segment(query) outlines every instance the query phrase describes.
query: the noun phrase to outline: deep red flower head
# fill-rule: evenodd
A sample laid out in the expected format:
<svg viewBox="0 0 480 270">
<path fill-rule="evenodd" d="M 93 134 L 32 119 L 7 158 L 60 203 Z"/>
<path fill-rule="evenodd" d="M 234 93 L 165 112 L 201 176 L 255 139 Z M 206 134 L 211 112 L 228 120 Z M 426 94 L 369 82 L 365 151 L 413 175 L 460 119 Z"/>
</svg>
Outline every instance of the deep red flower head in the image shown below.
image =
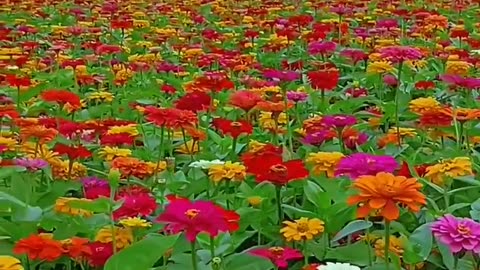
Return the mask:
<svg viewBox="0 0 480 270">
<path fill-rule="evenodd" d="M 336 88 L 337 85 L 340 77 L 340 72 L 336 69 L 329 69 L 327 70 L 311 71 L 307 73 L 312 88 L 322 90 L 330 91 Z"/>
<path fill-rule="evenodd" d="M 7 74 L 6 76 L 6 80 L 9 85 L 9 86 L 14 87 L 30 86 L 31 83 L 30 78 L 26 77 L 17 76 L 12 74 Z"/>
<path fill-rule="evenodd" d="M 167 84 L 165 84 L 161 86 L 161 91 L 167 94 L 175 94 L 176 92 L 176 88 L 174 86 Z"/>
<path fill-rule="evenodd" d="M 92 251 L 90 255 L 88 257 L 89 264 L 94 267 L 103 267 L 108 259 L 113 255 L 113 247 L 112 243 L 93 242 L 88 245 L 91 251 Z"/>
<path fill-rule="evenodd" d="M 253 131 L 253 127 L 251 124 L 246 121 L 241 120 L 237 121 L 233 121 L 225 119 L 219 118 L 217 118 L 213 119 L 213 125 L 216 129 L 221 131 L 224 135 L 228 134 L 234 138 L 236 138 L 242 134 L 251 134 Z"/>
<path fill-rule="evenodd" d="M 182 110 L 188 110 L 194 112 L 202 111 L 207 109 L 210 107 L 211 103 L 211 97 L 207 93 L 199 91 L 196 91 L 188 93 L 187 94 L 179 99 L 175 104 L 175 108 Z"/>
<path fill-rule="evenodd" d="M 123 202 L 120 208 L 114 211 L 113 216 L 115 220 L 127 217 L 139 217 L 137 216 L 145 217 L 150 215 L 156 211 L 157 207 L 156 201 L 154 197 L 147 193 L 138 193 L 136 194 L 122 194 L 122 196 L 117 196 L 116 200 L 122 200 Z"/>
<path fill-rule="evenodd" d="M 41 93 L 41 99 L 47 102 L 51 102 L 56 103 L 63 106 L 64 105 L 68 103 L 69 104 L 74 107 L 81 107 L 81 104 L 80 97 L 74 93 L 71 92 L 66 90 L 48 90 Z"/>
<path fill-rule="evenodd" d="M 277 185 L 285 185 L 292 181 L 306 178 L 309 174 L 302 160 L 292 160 L 284 162 L 281 154 L 271 151 L 267 151 L 248 158 L 242 157 L 243 162 L 247 168 L 247 172 L 256 176 L 256 180 L 258 183 L 267 181 Z"/>
<path fill-rule="evenodd" d="M 435 89 L 435 83 L 432 81 L 420 81 L 415 83 L 415 88 L 419 90 L 430 90 Z"/>
<path fill-rule="evenodd" d="M 105 134 L 101 136 L 100 140 L 100 144 L 103 146 L 116 146 L 129 145 L 133 145 L 135 141 L 135 137 L 130 135 L 129 133 L 120 133 L 118 134 Z"/>
<path fill-rule="evenodd" d="M 411 173 L 408 163 L 405 161 L 404 160 L 400 168 L 397 173 L 398 176 L 403 176 L 407 178 L 411 178 L 414 177 Z M 426 173 L 426 168 L 431 165 L 425 164 L 420 165 L 414 166 L 414 170 L 415 170 L 417 175 L 421 177 L 423 177 Z"/>
<path fill-rule="evenodd" d="M 92 154 L 89 150 L 82 146 L 81 145 L 77 146 L 70 146 L 59 143 L 54 146 L 53 150 L 61 155 L 67 155 L 70 160 L 83 159 L 88 158 L 92 156 Z"/>
<path fill-rule="evenodd" d="M 114 29 L 128 29 L 133 28 L 133 21 L 131 20 L 113 20 L 115 21 L 111 21 L 111 28 Z"/>
</svg>

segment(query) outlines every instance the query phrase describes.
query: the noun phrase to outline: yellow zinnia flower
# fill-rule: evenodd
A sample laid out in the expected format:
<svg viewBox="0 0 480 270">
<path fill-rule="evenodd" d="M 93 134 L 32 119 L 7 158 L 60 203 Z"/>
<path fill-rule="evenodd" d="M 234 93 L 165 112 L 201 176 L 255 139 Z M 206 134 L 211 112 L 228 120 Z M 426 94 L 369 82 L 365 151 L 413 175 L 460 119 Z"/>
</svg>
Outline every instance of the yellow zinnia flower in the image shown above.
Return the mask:
<svg viewBox="0 0 480 270">
<path fill-rule="evenodd" d="M 130 125 L 118 126 L 113 126 L 108 129 L 107 134 L 114 134 L 127 133 L 132 136 L 136 136 L 140 134 L 139 133 L 137 129 L 137 125 L 135 124 L 128 124 Z"/>
<path fill-rule="evenodd" d="M 74 216 L 89 217 L 93 215 L 93 213 L 89 211 L 78 208 L 77 208 L 70 206 L 71 202 L 90 202 L 91 200 L 83 198 L 60 197 L 55 201 L 54 210 L 56 213 L 60 213 L 69 215 Z"/>
<path fill-rule="evenodd" d="M 389 73 L 393 72 L 394 68 L 389 61 L 376 61 L 368 64 L 366 73 L 369 75 L 382 74 Z"/>
<path fill-rule="evenodd" d="M 184 143 L 179 146 L 174 150 L 178 153 L 185 154 L 194 154 L 200 151 L 199 143 L 193 140 L 190 140 L 185 143 Z"/>
<path fill-rule="evenodd" d="M 152 226 L 152 223 L 138 217 L 127 217 L 129 218 L 121 219 L 119 222 L 119 224 L 123 225 L 124 227 L 137 228 L 147 228 Z"/>
<path fill-rule="evenodd" d="M 454 75 L 467 76 L 469 72 L 470 68 L 474 67 L 473 66 L 472 64 L 464 61 L 458 61 L 454 60 L 456 61 L 447 61 L 446 64 L 445 73 L 448 74 Z"/>
<path fill-rule="evenodd" d="M 97 241 L 103 243 L 110 243 L 113 241 L 113 237 L 115 237 L 115 240 L 116 246 L 119 250 L 120 249 L 124 248 L 130 245 L 133 241 L 133 235 L 131 229 L 128 227 L 114 227 L 107 225 L 98 231 L 95 237 L 95 241 Z"/>
<path fill-rule="evenodd" d="M 431 97 L 426 97 L 428 98 L 418 98 L 410 101 L 409 106 L 410 111 L 417 114 L 421 114 L 428 111 L 435 111 L 441 108 L 440 102 L 438 102 L 435 98 Z"/>
<path fill-rule="evenodd" d="M 0 146 L 4 147 L 11 151 L 15 150 L 17 144 L 17 140 L 12 138 L 0 137 Z"/>
<path fill-rule="evenodd" d="M 57 152 L 54 152 L 49 149 L 47 145 L 43 144 L 37 146 L 35 143 L 31 142 L 27 142 L 23 144 L 22 143 L 20 150 L 21 152 L 25 154 L 26 157 L 34 159 L 34 158 L 38 158 L 42 159 L 46 161 L 51 165 L 60 162 L 59 156 Z"/>
<path fill-rule="evenodd" d="M 230 161 L 225 162 L 227 163 L 221 164 L 217 164 L 210 166 L 208 173 L 210 179 L 216 183 L 221 182 L 219 181 L 225 180 L 240 181 L 244 179 L 246 175 L 246 167 L 237 162 L 233 163 Z"/>
<path fill-rule="evenodd" d="M 278 128 L 280 126 L 285 125 L 287 121 L 285 112 L 280 113 L 277 121 L 278 127 L 276 126 L 275 121 L 273 117 L 271 112 L 260 112 L 259 118 L 258 121 L 260 125 L 263 129 L 270 129 L 274 130 Z"/>
<path fill-rule="evenodd" d="M 61 180 L 65 181 L 72 180 L 77 180 L 87 175 L 87 168 L 82 164 L 77 162 L 73 162 L 73 163 L 70 170 L 70 161 L 66 160 L 58 160 L 58 161 L 51 164 L 53 178 L 56 180 Z"/>
<path fill-rule="evenodd" d="M 112 102 L 114 98 L 114 95 L 111 93 L 104 91 L 100 91 L 98 92 L 94 92 L 89 94 L 87 98 L 90 101 L 109 102 Z"/>
<path fill-rule="evenodd" d="M 267 144 L 259 142 L 255 140 L 250 140 L 248 144 L 248 152 L 255 153 L 261 150 Z"/>
<path fill-rule="evenodd" d="M 258 196 L 251 196 L 246 199 L 249 204 L 250 205 L 254 207 L 257 207 L 262 203 L 263 199 L 262 197 Z"/>
<path fill-rule="evenodd" d="M 103 158 L 106 161 L 111 161 L 117 157 L 127 157 L 131 156 L 132 152 L 130 149 L 122 149 L 117 147 L 113 147 L 105 146 L 98 152 L 99 156 Z"/>
<path fill-rule="evenodd" d="M 10 256 L 5 255 L 1 255 L 0 258 L 0 270 L 22 270 L 24 269 L 21 263 L 17 258 Z"/>
<path fill-rule="evenodd" d="M 416 129 L 412 128 L 407 128 L 401 127 L 398 129 L 398 133 L 399 131 L 401 137 L 415 137 L 417 134 Z M 397 135 L 397 129 L 396 127 L 392 127 L 392 128 L 388 130 L 388 134 L 392 135 Z"/>
<path fill-rule="evenodd" d="M 287 225 L 280 230 L 280 231 L 288 242 L 292 241 L 311 240 L 315 236 L 323 232 L 324 230 L 324 222 L 316 218 L 310 219 L 303 217 L 293 222 L 291 221 L 284 221 L 283 224 Z"/>
<path fill-rule="evenodd" d="M 404 243 L 405 239 L 402 237 L 390 236 L 389 247 L 389 253 L 391 254 L 395 254 L 396 256 L 401 258 L 403 254 L 404 250 Z M 376 256 L 380 258 L 384 258 L 385 254 L 385 240 L 386 239 L 382 238 L 377 240 L 376 239 L 374 247 Z"/>
<path fill-rule="evenodd" d="M 444 160 L 437 164 L 427 167 L 425 177 L 434 183 L 438 185 L 442 185 L 447 178 L 452 178 L 462 176 L 473 175 L 471 160 L 467 157 L 458 157 L 448 160 Z"/>
<path fill-rule="evenodd" d="M 334 172 L 337 165 L 344 156 L 341 152 L 318 152 L 316 153 L 310 153 L 306 160 L 307 164 L 313 165 L 312 169 L 314 174 L 319 175 L 325 172 L 328 177 L 334 177 Z"/>
</svg>

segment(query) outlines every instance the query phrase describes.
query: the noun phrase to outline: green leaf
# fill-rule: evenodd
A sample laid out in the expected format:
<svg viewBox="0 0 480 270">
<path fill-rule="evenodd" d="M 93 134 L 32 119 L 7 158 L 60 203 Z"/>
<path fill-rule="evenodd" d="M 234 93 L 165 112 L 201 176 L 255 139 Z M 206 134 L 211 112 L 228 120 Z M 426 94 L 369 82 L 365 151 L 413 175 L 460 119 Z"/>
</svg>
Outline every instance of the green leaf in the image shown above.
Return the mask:
<svg viewBox="0 0 480 270">
<path fill-rule="evenodd" d="M 258 257 L 257 257 L 244 253 L 240 254 L 236 254 L 231 256 L 226 259 L 225 265 L 225 269 L 232 270 L 268 270 L 273 268 L 273 264 L 268 260 Z"/>
<path fill-rule="evenodd" d="M 456 203 L 458 204 L 454 204 L 450 206 L 446 209 L 446 212 L 451 213 L 455 212 L 455 211 L 465 207 L 467 207 L 471 205 L 470 203 Z"/>
<path fill-rule="evenodd" d="M 166 236 L 156 234 L 154 235 L 149 235 L 144 239 L 122 250 L 111 257 L 107 262 L 103 270 L 147 270 L 151 268 L 168 250 L 174 246 L 179 236 L 178 235 Z"/>
<path fill-rule="evenodd" d="M 331 205 L 330 204 L 330 199 L 326 192 L 322 190 L 320 186 L 315 183 L 311 181 L 306 181 L 306 183 L 304 186 L 304 191 L 305 195 L 309 201 L 319 208 L 326 208 Z"/>
<path fill-rule="evenodd" d="M 437 242 L 438 248 L 442 256 L 442 258 L 444 265 L 448 268 L 446 269 L 453 270 L 454 268 L 454 257 L 452 253 L 448 247 L 442 243 L 438 241 Z"/>
<path fill-rule="evenodd" d="M 69 206 L 73 208 L 76 208 L 97 213 L 109 213 L 113 206 L 113 202 L 111 202 L 109 198 L 99 198 L 92 201 L 73 201 L 69 202 Z"/>
<path fill-rule="evenodd" d="M 336 260 L 353 264 L 360 266 L 365 266 L 369 264 L 369 261 L 373 261 L 373 251 L 369 251 L 370 247 L 366 245 L 364 241 L 360 241 L 351 245 L 335 248 L 327 251 L 326 258 L 328 260 Z"/>
<path fill-rule="evenodd" d="M 422 260 L 426 260 L 429 255 L 430 255 L 433 245 L 433 239 L 431 231 L 431 223 L 426 223 L 417 228 L 414 232 L 410 235 L 409 240 L 412 245 L 414 250 L 415 250 L 415 253 L 422 257 Z M 417 263 L 421 261 L 416 262 Z"/>
<path fill-rule="evenodd" d="M 347 224 L 341 231 L 340 230 L 332 240 L 332 242 L 335 242 L 345 237 L 361 230 L 364 230 L 369 228 L 372 227 L 373 223 L 369 221 L 361 220 L 355 220 Z"/>
</svg>

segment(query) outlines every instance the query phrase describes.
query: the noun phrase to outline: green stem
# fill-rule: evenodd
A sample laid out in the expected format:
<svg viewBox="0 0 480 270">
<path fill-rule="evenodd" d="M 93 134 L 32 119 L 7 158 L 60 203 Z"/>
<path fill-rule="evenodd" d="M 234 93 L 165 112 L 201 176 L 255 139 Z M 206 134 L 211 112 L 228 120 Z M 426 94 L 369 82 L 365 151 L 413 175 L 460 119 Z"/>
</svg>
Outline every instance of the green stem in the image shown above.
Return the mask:
<svg viewBox="0 0 480 270">
<path fill-rule="evenodd" d="M 236 160 L 236 152 L 237 142 L 237 138 L 235 138 L 237 137 L 233 138 L 232 144 L 232 148 L 230 154 L 230 158 L 232 161 L 232 162 Z"/>
<path fill-rule="evenodd" d="M 110 223 L 112 236 L 113 254 L 117 253 L 116 240 L 115 223 L 113 215 L 113 207 L 109 205 Z M 113 202 L 114 202 L 115 192 L 116 194 L 116 190 L 115 188 L 111 186 L 110 197 L 110 201 Z"/>
<path fill-rule="evenodd" d="M 400 62 L 398 68 L 398 80 L 396 89 L 395 94 L 395 122 L 396 126 L 397 138 L 399 146 L 401 145 L 400 127 L 399 124 L 399 95 L 400 91 L 402 70 L 403 66 L 403 62 Z"/>
<path fill-rule="evenodd" d="M 281 187 L 276 187 L 276 198 L 277 208 L 278 214 L 279 224 L 281 224 L 283 220 L 283 213 L 281 203 Z"/>
<path fill-rule="evenodd" d="M 191 244 L 191 252 L 192 268 L 194 270 L 198 270 L 197 257 L 195 245 L 195 242 L 194 242 L 192 243 Z"/>
<path fill-rule="evenodd" d="M 287 93 L 286 88 L 283 92 L 283 98 L 285 110 L 287 126 L 287 130 L 288 144 L 289 145 L 288 148 L 291 154 L 293 151 L 293 138 L 291 126 L 290 121 L 290 116 L 288 108 L 288 104 Z M 285 144 L 287 144 L 287 140 L 286 139 Z"/>
<path fill-rule="evenodd" d="M 230 210 L 230 202 L 229 198 L 230 192 L 229 193 L 230 187 L 230 180 L 226 180 L 225 187 L 225 192 L 226 204 L 227 210 Z"/>
<path fill-rule="evenodd" d="M 372 248 L 370 244 L 370 228 L 367 228 L 365 232 L 366 241 L 365 242 L 367 246 L 368 262 L 370 263 L 367 265 L 371 266 L 373 265 L 372 256 L 371 250 Z M 368 222 L 368 218 L 367 218 L 364 220 Z"/>
<path fill-rule="evenodd" d="M 210 248 L 211 258 L 212 260 L 215 256 L 215 241 L 214 237 L 210 237 Z"/>
<path fill-rule="evenodd" d="M 385 238 L 384 253 L 386 266 L 386 270 L 389 270 L 390 268 L 389 252 L 390 238 L 390 221 L 385 221 Z"/>
<path fill-rule="evenodd" d="M 303 248 L 304 260 L 304 264 L 305 266 L 308 265 L 309 261 L 308 262 L 309 257 L 307 251 L 308 253 L 307 241 L 305 240 L 303 240 Z"/>
</svg>

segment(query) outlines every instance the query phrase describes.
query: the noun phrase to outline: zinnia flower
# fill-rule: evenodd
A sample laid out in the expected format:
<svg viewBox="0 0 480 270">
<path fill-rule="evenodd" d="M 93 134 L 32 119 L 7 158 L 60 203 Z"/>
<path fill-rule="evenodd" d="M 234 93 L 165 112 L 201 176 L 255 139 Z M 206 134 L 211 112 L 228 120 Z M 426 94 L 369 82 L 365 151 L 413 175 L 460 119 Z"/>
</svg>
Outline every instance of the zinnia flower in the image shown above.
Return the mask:
<svg viewBox="0 0 480 270">
<path fill-rule="evenodd" d="M 89 211 L 69 205 L 73 202 L 89 202 L 92 200 L 81 198 L 63 197 L 59 197 L 55 202 L 54 209 L 55 212 L 69 215 L 74 216 L 89 217 L 93 215 L 93 213 Z"/>
<path fill-rule="evenodd" d="M 388 47 L 381 49 L 380 54 L 381 52 L 381 57 L 390 61 L 394 63 L 401 63 L 408 60 L 417 60 L 422 58 L 423 56 L 421 52 L 418 49 L 406 46 L 390 46 L 392 47 Z"/>
<path fill-rule="evenodd" d="M 316 218 L 310 219 L 303 217 L 293 222 L 291 221 L 285 221 L 282 223 L 286 225 L 280 231 L 288 242 L 292 241 L 311 240 L 315 236 L 323 232 L 325 227 L 323 226 L 324 222 Z"/>
<path fill-rule="evenodd" d="M 286 269 L 288 266 L 288 261 L 293 260 L 299 260 L 303 258 L 303 256 L 301 252 L 295 249 L 288 247 L 272 247 L 270 248 L 259 248 L 249 251 L 249 253 L 255 256 L 261 257 L 269 260 L 279 268 L 282 269 Z"/>
<path fill-rule="evenodd" d="M 409 104 L 409 110 L 417 114 L 421 114 L 428 111 L 438 111 L 441 107 L 440 102 L 438 102 L 435 98 L 431 97 L 428 97 L 424 98 L 418 98 L 410 101 Z"/>
<path fill-rule="evenodd" d="M 336 88 L 337 85 L 340 77 L 340 72 L 336 69 L 329 69 L 327 70 L 311 71 L 307 73 L 308 78 L 313 89 L 318 89 L 326 91 L 330 91 Z"/>
<path fill-rule="evenodd" d="M 200 168 L 204 169 L 208 169 L 213 166 L 216 165 L 221 165 L 225 164 L 225 162 L 217 159 L 209 161 L 205 160 L 201 160 L 193 162 L 189 164 L 189 167 Z"/>
<path fill-rule="evenodd" d="M 130 245 L 133 241 L 133 236 L 132 232 L 130 228 L 118 227 L 114 227 L 107 225 L 100 229 L 97 233 L 95 237 L 95 241 L 102 243 L 112 243 L 114 236 L 115 240 L 116 248 L 121 249 L 126 247 Z"/>
<path fill-rule="evenodd" d="M 346 157 L 345 157 L 339 162 L 335 171 L 335 176 L 347 176 L 353 179 L 363 175 L 375 175 L 380 172 L 386 172 L 393 173 L 398 166 L 397 162 L 393 157 L 389 156 L 378 156 L 365 153 L 355 153 L 351 155 Z"/>
<path fill-rule="evenodd" d="M 231 161 L 227 161 L 227 162 L 223 164 L 211 165 L 209 168 L 208 174 L 211 180 L 215 182 L 215 183 L 219 183 L 220 181 L 225 180 L 240 181 L 244 179 L 246 175 L 246 167 L 237 162 L 233 163 Z"/>
<path fill-rule="evenodd" d="M 431 227 L 431 230 L 433 234 L 439 241 L 447 246 L 452 253 L 456 253 L 466 251 L 471 251 L 474 253 L 480 253 L 480 224 L 469 218 L 458 218 L 448 214 L 433 223 Z"/>
<path fill-rule="evenodd" d="M 119 224 L 123 225 L 124 227 L 137 228 L 147 228 L 152 226 L 152 224 L 144 219 L 136 217 L 127 217 L 129 218 L 121 219 L 119 222 Z"/>
<path fill-rule="evenodd" d="M 113 255 L 113 246 L 111 243 L 107 243 L 97 242 L 99 241 L 91 243 L 90 242 L 89 246 L 92 252 L 88 257 L 88 261 L 91 266 L 96 267 L 103 267 L 108 259 Z"/>
<path fill-rule="evenodd" d="M 343 115 L 340 114 L 336 115 L 327 115 L 322 117 L 322 124 L 323 124 L 327 127 L 331 128 L 342 129 L 348 126 L 352 126 L 352 125 L 356 124 L 356 119 L 354 116 L 348 115 Z"/>
<path fill-rule="evenodd" d="M 213 126 L 224 134 L 228 134 L 234 138 L 236 138 L 242 134 L 250 134 L 253 132 L 253 128 L 251 124 L 246 121 L 233 121 L 226 119 L 219 118 L 215 118 L 214 120 L 213 118 Z"/>
<path fill-rule="evenodd" d="M 21 263 L 17 258 L 10 256 L 9 256 L 4 255 L 0 256 L 0 270 L 24 270 L 24 269 Z"/>
<path fill-rule="evenodd" d="M 227 232 L 229 228 L 228 224 L 225 219 L 223 214 L 216 205 L 209 201 L 197 201 L 193 202 L 185 199 L 171 201 L 165 208 L 165 210 L 156 220 L 158 222 L 167 224 L 165 230 L 174 233 L 185 232 L 187 238 L 190 242 L 194 242 L 198 234 L 202 232 L 208 233 L 211 237 L 215 237 L 221 232 Z"/>
<path fill-rule="evenodd" d="M 30 260 L 46 261 L 51 262 L 58 260 L 62 256 L 63 250 L 60 242 L 41 235 L 30 235 L 29 237 L 21 239 L 15 244 L 13 251 L 16 254 L 21 255 L 26 254 Z"/>
<path fill-rule="evenodd" d="M 48 166 L 48 162 L 42 159 L 35 159 L 23 158 L 19 158 L 14 160 L 15 165 L 23 167 L 30 171 L 36 171 L 40 169 L 42 169 Z"/>
<path fill-rule="evenodd" d="M 233 93 L 230 97 L 229 103 L 234 106 L 239 108 L 247 112 L 249 111 L 256 106 L 258 102 L 262 100 L 261 96 L 256 93 L 249 91 L 238 91 Z"/>
<path fill-rule="evenodd" d="M 323 173 L 325 173 L 327 177 L 331 178 L 334 177 L 334 173 L 337 165 L 344 156 L 341 152 L 318 152 L 316 153 L 310 153 L 306 159 L 306 163 L 312 166 L 313 173 L 316 175 L 320 175 Z"/>
<path fill-rule="evenodd" d="M 65 90 L 49 90 L 45 91 L 40 95 L 42 99 L 43 100 L 47 102 L 51 102 L 59 104 L 61 106 L 68 104 L 71 106 L 80 108 L 81 104 L 79 96 L 69 91 Z"/>
<path fill-rule="evenodd" d="M 394 68 L 391 64 L 390 62 L 384 61 L 377 61 L 373 62 L 370 62 L 367 67 L 366 73 L 370 75 L 382 74 L 389 73 L 393 72 Z"/>
<path fill-rule="evenodd" d="M 456 158 L 445 160 L 443 160 L 436 164 L 430 166 L 426 168 L 426 172 L 425 177 L 434 183 L 438 185 L 442 185 L 447 178 L 455 178 L 455 177 L 471 175 L 473 174 L 472 167 L 472 163 L 469 157 L 457 157 Z"/>
<path fill-rule="evenodd" d="M 357 212 L 358 218 L 364 218 L 371 214 L 383 216 L 388 221 L 397 220 L 400 214 L 399 206 L 405 207 L 414 212 L 418 212 L 421 205 L 426 205 L 426 196 L 420 192 L 422 185 L 414 178 L 408 178 L 401 176 L 395 176 L 391 173 L 379 172 L 375 176 L 369 175 L 363 175 L 356 179 L 353 184 L 353 188 L 359 191 L 358 195 L 351 196 L 348 200 L 349 205 L 359 205 Z"/>
</svg>

